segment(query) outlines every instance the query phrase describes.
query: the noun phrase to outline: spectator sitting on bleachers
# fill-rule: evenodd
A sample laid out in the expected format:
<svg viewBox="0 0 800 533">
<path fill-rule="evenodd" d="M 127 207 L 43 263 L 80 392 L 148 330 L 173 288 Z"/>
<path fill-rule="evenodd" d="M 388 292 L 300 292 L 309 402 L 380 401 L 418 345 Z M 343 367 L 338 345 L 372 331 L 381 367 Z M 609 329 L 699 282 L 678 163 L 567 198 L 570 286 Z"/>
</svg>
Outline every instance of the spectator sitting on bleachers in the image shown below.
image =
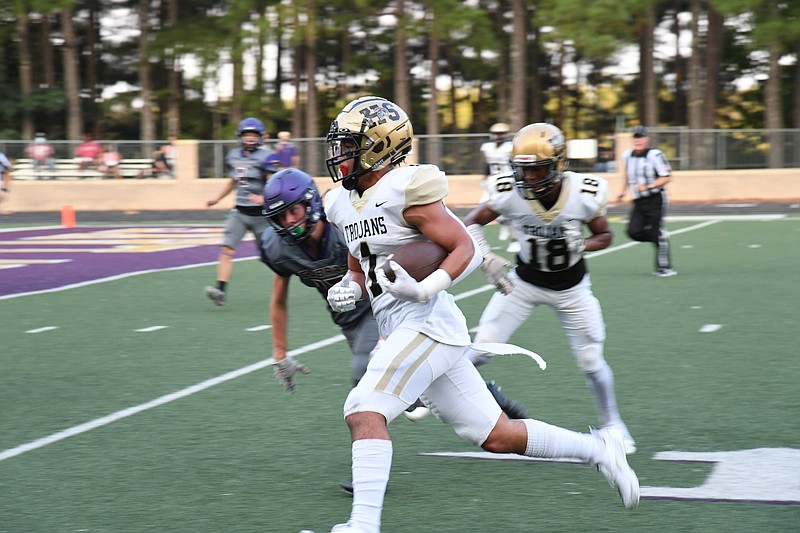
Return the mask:
<svg viewBox="0 0 800 533">
<path fill-rule="evenodd" d="M 103 150 L 100 144 L 93 140 L 92 135 L 87 132 L 84 136 L 84 142 L 79 145 L 78 146 L 75 151 L 76 158 L 79 163 L 79 169 L 84 170 L 90 167 L 97 169 L 101 162 L 100 157 Z"/>
<path fill-rule="evenodd" d="M 123 177 L 120 171 L 121 154 L 110 145 L 106 145 L 104 150 L 100 157 L 101 163 L 98 169 L 103 173 L 103 177 L 106 178 L 122 179 Z"/>
<path fill-rule="evenodd" d="M 168 154 L 170 147 L 169 143 L 161 146 L 158 150 L 154 151 L 152 157 L 152 163 L 151 168 L 143 170 L 138 177 L 141 178 L 158 178 L 162 176 L 172 178 L 172 170 L 169 165 L 168 160 Z"/>
<path fill-rule="evenodd" d="M 55 152 L 52 146 L 48 143 L 44 133 L 38 132 L 35 136 L 34 142 L 30 143 L 25 150 L 25 155 L 33 160 L 33 168 L 38 180 L 41 174 L 42 168 L 46 165 L 48 172 L 47 179 L 55 179 L 56 170 L 54 157 Z"/>
</svg>

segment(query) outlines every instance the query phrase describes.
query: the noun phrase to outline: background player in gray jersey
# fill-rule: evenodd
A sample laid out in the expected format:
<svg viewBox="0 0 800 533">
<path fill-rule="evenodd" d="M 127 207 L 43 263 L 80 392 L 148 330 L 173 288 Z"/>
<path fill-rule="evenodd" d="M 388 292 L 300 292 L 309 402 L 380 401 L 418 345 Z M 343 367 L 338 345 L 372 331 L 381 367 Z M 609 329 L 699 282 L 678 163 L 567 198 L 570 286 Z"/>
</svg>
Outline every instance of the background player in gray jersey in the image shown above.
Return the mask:
<svg viewBox="0 0 800 533">
<path fill-rule="evenodd" d="M 229 173 L 230 179 L 219 194 L 207 202 L 207 208 L 215 205 L 235 189 L 236 193 L 235 207 L 229 214 L 225 225 L 223 241 L 220 246 L 220 252 L 216 275 L 216 286 L 205 286 L 205 295 L 218 306 L 224 306 L 227 286 L 231 276 L 236 249 L 248 231 L 252 232 L 260 249 L 260 236 L 269 224 L 262 215 L 263 197 L 263 188 L 270 175 L 278 170 L 267 162 L 274 153 L 261 146 L 266 131 L 262 122 L 254 118 L 244 118 L 237 127 L 237 136 L 240 146 L 230 151 L 225 160 Z"/>
<path fill-rule="evenodd" d="M 378 327 L 367 299 L 357 302 L 354 311 L 339 312 L 329 309 L 326 300 L 328 290 L 342 279 L 348 270 L 348 249 L 343 237 L 326 219 L 317 187 L 309 174 L 294 168 L 279 171 L 271 177 L 264 188 L 264 214 L 270 225 L 263 233 L 260 248 L 262 261 L 275 273 L 270 306 L 275 377 L 292 393 L 296 391 L 295 373 L 309 373 L 305 366 L 287 355 L 288 294 L 290 277 L 295 274 L 304 285 L 314 288 L 319 292 L 335 323 L 347 340 L 352 353 L 351 378 L 354 387 L 364 374 L 371 354 L 379 339 Z M 352 492 L 352 482 L 348 480 L 340 484 L 345 491 Z"/>
<path fill-rule="evenodd" d="M 535 123 L 522 128 L 515 136 L 512 143 L 511 174 L 494 176 L 490 182 L 490 198 L 467 215 L 464 222 L 484 253 L 483 270 L 500 290 L 491 299 L 481 317 L 475 343 L 506 342 L 538 306 L 545 305 L 554 309 L 566 334 L 574 356 L 594 398 L 601 428 L 616 428 L 623 436 L 626 453 L 635 453 L 636 446 L 620 416 L 615 396 L 613 371 L 604 358 L 605 325 L 599 301 L 593 294 L 583 255 L 585 250 L 602 250 L 611 244 L 613 236 L 606 215 L 608 183 L 598 176 L 567 172 L 566 141 L 560 129 L 551 124 Z M 502 214 L 509 219 L 522 246 L 516 267 L 510 275 L 506 274 L 507 261 L 491 252 L 482 227 Z M 489 361 L 490 355 L 470 350 L 469 357 L 477 367 Z M 584 226 L 589 229 L 590 236 L 583 238 Z"/>
</svg>

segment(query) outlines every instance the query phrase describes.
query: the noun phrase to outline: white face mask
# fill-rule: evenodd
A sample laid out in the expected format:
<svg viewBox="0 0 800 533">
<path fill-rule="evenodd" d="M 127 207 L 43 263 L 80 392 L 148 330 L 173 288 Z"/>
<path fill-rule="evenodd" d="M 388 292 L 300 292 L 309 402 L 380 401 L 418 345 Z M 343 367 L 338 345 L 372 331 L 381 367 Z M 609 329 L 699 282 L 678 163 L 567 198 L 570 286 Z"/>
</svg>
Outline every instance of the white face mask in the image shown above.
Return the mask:
<svg viewBox="0 0 800 533">
<path fill-rule="evenodd" d="M 36 144 L 37 143 L 42 143 L 46 142 L 46 139 L 41 137 L 39 137 L 35 139 Z"/>
</svg>

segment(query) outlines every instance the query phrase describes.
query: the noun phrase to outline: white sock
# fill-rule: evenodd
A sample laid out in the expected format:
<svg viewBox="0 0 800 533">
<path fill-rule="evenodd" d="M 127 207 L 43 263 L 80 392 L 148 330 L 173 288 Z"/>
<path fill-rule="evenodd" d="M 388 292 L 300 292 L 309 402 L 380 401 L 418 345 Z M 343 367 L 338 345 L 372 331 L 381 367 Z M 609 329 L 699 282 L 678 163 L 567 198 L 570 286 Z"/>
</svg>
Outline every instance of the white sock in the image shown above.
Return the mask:
<svg viewBox="0 0 800 533">
<path fill-rule="evenodd" d="M 593 462 L 602 455 L 603 449 L 599 439 L 589 434 L 580 433 L 532 419 L 524 419 L 527 431 L 527 443 L 526 450 L 524 455 L 532 457 L 551 458 L 574 458 L 589 462 Z"/>
<path fill-rule="evenodd" d="M 615 424 L 621 423 L 621 419 L 616 401 L 614 389 L 614 377 L 612 369 L 605 361 L 602 366 L 596 371 L 591 373 L 587 373 L 586 376 L 588 386 L 593 395 L 598 413 L 600 427 L 604 427 Z"/>
<path fill-rule="evenodd" d="M 380 529 L 382 508 L 386 489 L 390 473 L 393 449 L 391 440 L 371 439 L 353 441 L 352 451 L 353 502 L 350 520 L 368 533 L 378 533 Z"/>
</svg>

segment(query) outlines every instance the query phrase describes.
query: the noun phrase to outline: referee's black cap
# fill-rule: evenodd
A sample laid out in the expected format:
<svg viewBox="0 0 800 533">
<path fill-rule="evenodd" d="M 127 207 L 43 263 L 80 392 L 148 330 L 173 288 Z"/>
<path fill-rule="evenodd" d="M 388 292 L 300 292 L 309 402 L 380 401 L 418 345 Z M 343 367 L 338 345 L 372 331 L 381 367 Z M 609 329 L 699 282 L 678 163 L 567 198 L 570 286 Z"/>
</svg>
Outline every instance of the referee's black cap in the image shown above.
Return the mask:
<svg viewBox="0 0 800 533">
<path fill-rule="evenodd" d="M 633 128 L 633 137 L 637 138 L 642 137 L 647 137 L 648 135 L 647 129 L 643 126 L 639 125 Z"/>
</svg>

